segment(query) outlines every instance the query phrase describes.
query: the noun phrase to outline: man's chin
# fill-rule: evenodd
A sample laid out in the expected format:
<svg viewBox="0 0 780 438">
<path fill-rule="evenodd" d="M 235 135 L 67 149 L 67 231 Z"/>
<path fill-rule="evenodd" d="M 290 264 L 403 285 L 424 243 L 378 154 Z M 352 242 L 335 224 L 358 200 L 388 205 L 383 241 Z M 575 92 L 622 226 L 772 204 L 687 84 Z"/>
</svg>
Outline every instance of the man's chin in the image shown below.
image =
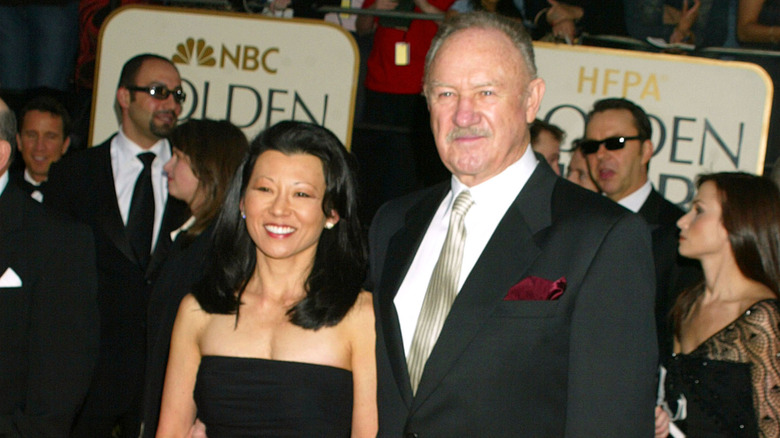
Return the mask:
<svg viewBox="0 0 780 438">
<path fill-rule="evenodd" d="M 151 125 L 151 133 L 160 138 L 164 138 L 169 136 L 175 128 L 175 124 L 173 125 L 166 124 L 164 125 Z"/>
</svg>

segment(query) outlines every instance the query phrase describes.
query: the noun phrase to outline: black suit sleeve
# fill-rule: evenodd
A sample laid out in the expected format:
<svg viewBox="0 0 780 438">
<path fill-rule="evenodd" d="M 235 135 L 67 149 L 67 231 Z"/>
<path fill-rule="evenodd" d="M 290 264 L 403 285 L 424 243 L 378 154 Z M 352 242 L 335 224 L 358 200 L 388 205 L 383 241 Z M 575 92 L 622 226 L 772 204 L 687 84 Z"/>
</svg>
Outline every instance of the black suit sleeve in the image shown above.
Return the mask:
<svg viewBox="0 0 780 438">
<path fill-rule="evenodd" d="M 75 187 L 76 181 L 74 175 L 87 171 L 87 167 L 82 165 L 71 157 L 67 158 L 51 165 L 48 176 L 48 180 L 43 190 L 45 204 L 57 210 L 63 211 L 76 218 L 75 197 L 80 195 Z"/>
<path fill-rule="evenodd" d="M 642 219 L 637 215 L 626 215 L 614 225 L 602 242 L 589 268 L 572 313 L 566 437 L 608 437 L 651 436 L 654 424 L 655 380 L 657 352 L 654 316 L 655 277 L 649 233 Z M 644 435 L 637 431 L 648 431 Z"/>
<path fill-rule="evenodd" d="M 90 382 L 99 347 L 99 318 L 96 298 L 97 284 L 94 247 L 92 235 L 86 227 L 72 223 L 50 221 L 30 244 L 37 245 L 39 260 L 42 269 L 31 288 L 29 340 L 28 345 L 28 373 L 26 401 L 24 408 L 0 417 L 0 437 L 64 437 L 68 435 L 73 420 L 83 400 Z"/>
</svg>

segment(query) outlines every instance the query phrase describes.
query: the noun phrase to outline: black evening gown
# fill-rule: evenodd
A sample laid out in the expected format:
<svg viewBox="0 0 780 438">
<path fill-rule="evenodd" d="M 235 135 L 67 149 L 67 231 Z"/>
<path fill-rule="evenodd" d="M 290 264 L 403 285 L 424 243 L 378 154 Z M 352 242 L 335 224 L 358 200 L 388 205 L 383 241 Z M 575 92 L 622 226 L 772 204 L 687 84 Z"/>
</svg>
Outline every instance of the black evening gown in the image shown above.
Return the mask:
<svg viewBox="0 0 780 438">
<path fill-rule="evenodd" d="M 312 364 L 262 359 L 218 356 L 203 356 L 199 367 L 194 395 L 198 410 L 197 416 L 206 426 L 208 438 L 235 437 L 319 437 L 323 438 L 349 437 L 351 432 L 353 397 L 352 372 L 340 368 Z"/>
<path fill-rule="evenodd" d="M 780 313 L 777 300 L 764 300 L 755 304 L 736 320 L 708 339 L 689 354 L 678 354 L 667 360 L 666 398 L 673 413 L 678 410 L 679 401 L 683 397 L 687 412 L 686 418 L 674 421 L 689 438 L 777 437 L 780 433 L 780 329 Z"/>
</svg>

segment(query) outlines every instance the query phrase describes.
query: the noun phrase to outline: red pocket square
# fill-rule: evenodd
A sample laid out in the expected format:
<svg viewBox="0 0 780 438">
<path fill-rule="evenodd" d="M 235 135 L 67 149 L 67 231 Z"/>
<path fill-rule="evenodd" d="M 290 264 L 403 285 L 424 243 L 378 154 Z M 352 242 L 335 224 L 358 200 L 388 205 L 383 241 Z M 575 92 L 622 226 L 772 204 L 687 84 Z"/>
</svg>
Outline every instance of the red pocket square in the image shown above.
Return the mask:
<svg viewBox="0 0 780 438">
<path fill-rule="evenodd" d="M 510 288 L 504 299 L 506 301 L 525 300 L 523 301 L 546 301 L 557 300 L 562 295 L 566 288 L 566 280 L 564 276 L 554 282 L 543 278 L 533 276 L 529 276 Z"/>
</svg>

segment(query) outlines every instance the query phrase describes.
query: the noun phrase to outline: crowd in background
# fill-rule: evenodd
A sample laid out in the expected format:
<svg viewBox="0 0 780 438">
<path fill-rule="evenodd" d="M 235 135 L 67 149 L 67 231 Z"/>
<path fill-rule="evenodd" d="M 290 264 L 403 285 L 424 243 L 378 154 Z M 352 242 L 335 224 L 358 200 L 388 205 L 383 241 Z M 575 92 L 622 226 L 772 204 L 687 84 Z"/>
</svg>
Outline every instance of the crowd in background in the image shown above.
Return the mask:
<svg viewBox="0 0 780 438">
<path fill-rule="evenodd" d="M 426 107 L 419 97 L 422 70 L 421 61 L 442 15 L 475 10 L 493 11 L 522 21 L 535 39 L 652 51 L 664 51 L 755 62 L 767 69 L 777 86 L 780 75 L 777 58 L 770 53 L 780 46 L 780 9 L 773 0 L 613 0 L 596 2 L 584 0 L 557 1 L 537 0 L 498 1 L 448 0 L 443 2 L 382 0 L 378 2 L 354 0 L 349 2 L 288 0 L 263 3 L 255 0 L 206 1 L 128 0 L 3 0 L 0 4 L 0 59 L 14 59 L 0 64 L 0 95 L 17 113 L 30 98 L 43 94 L 52 95 L 65 105 L 73 120 L 71 136 L 74 150 L 87 147 L 95 59 L 100 28 L 108 15 L 118 7 L 131 4 L 148 4 L 216 9 L 274 16 L 287 9 L 287 16 L 315 17 L 339 24 L 355 36 L 360 51 L 361 61 L 355 117 L 359 132 L 373 140 L 371 132 L 361 131 L 361 121 L 370 127 L 399 127 L 432 144 L 425 136 Z M 444 174 L 430 148 L 409 147 L 404 151 L 410 160 L 399 160 L 407 178 L 395 178 L 396 185 L 408 182 L 409 189 L 430 184 Z M 697 48 L 720 47 L 768 50 L 767 54 L 747 53 L 726 55 L 657 47 L 648 43 L 648 38 L 658 38 L 670 43 L 685 43 Z M 371 15 L 324 14 L 315 9 L 321 5 L 378 10 L 378 21 Z M 767 157 L 767 169 L 780 155 L 776 114 L 774 110 Z M 432 15 L 433 21 L 383 17 L 382 10 L 405 11 Z M 407 65 L 395 65 L 395 45 L 398 41 L 414 47 Z M 378 99 L 403 99 L 391 108 L 402 108 L 391 113 L 373 103 Z M 396 142 L 408 141 L 401 137 Z"/>
</svg>

